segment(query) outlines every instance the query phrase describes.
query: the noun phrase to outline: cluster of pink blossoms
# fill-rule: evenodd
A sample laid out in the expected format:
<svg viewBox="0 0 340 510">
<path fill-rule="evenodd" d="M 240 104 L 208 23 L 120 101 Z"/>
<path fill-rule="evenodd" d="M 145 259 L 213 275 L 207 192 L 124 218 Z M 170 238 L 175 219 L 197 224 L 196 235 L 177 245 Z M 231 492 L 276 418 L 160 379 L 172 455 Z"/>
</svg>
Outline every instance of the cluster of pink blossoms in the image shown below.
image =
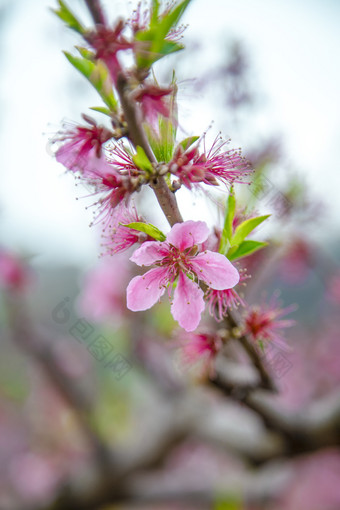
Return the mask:
<svg viewBox="0 0 340 510">
<path fill-rule="evenodd" d="M 188 4 L 184 1 L 179 5 L 172 1 L 162 7 L 160 2 L 152 2 L 150 7 L 144 8 L 141 2 L 128 20 L 119 19 L 111 26 L 101 8 L 100 19 L 94 29 L 87 30 L 79 24 L 77 31 L 81 33 L 87 47 L 78 47 L 82 59 L 68 55 L 70 62 L 88 78 L 110 108 L 99 109 L 110 117 L 111 128 L 100 126 L 88 116 L 83 116 L 89 126 L 67 126 L 54 140 L 61 144 L 56 153 L 56 159 L 93 189 L 93 193 L 97 198 L 95 204 L 99 209 L 96 218 L 112 218 L 114 209 L 122 204 L 128 205 L 131 195 L 145 185 L 158 179 L 160 170 L 162 176 L 166 174 L 171 191 L 183 185 L 189 188 L 200 184 L 215 185 L 221 183 L 228 186 L 236 182 L 243 182 L 251 167 L 238 150 L 224 148 L 226 143 L 217 138 L 210 149 L 206 151 L 204 139 L 204 150 L 200 151 L 199 146 L 176 141 L 163 140 L 160 131 L 160 120 L 167 119 L 170 131 L 176 131 L 177 125 L 176 84 L 174 78 L 169 86 L 160 86 L 155 79 L 150 79 L 150 69 L 154 62 L 170 53 L 182 49 L 180 41 L 184 27 L 177 24 Z M 133 115 L 140 126 L 148 126 L 147 141 L 153 149 L 153 142 L 168 147 L 162 158 L 157 155 L 146 164 L 135 158 L 138 147 L 131 145 L 131 136 L 127 109 L 135 110 Z M 135 66 L 127 68 L 120 54 L 133 56 Z M 67 6 L 63 3 L 61 11 L 55 11 L 65 21 L 63 13 Z M 154 49 L 156 35 L 160 50 L 159 55 Z M 86 68 L 94 66 L 92 73 L 87 74 Z M 99 72 L 103 85 L 96 77 Z M 70 19 L 75 17 L 70 13 Z"/>
<path fill-rule="evenodd" d="M 200 252 L 199 246 L 208 238 L 209 229 L 205 223 L 200 221 L 187 221 L 180 224 L 175 224 L 172 228 L 164 242 L 154 241 L 148 241 L 135 251 L 130 260 L 141 266 L 157 266 L 143 275 L 134 277 L 127 288 L 127 307 L 133 311 L 142 311 L 150 308 L 157 302 L 167 289 L 170 297 L 173 284 L 177 280 L 171 307 L 171 312 L 173 316 L 186 331 L 192 331 L 196 329 L 201 319 L 201 314 L 205 308 L 204 293 L 197 282 L 202 281 L 211 289 L 221 290 L 233 288 L 239 282 L 239 272 L 224 255 L 207 250 Z"/>
<path fill-rule="evenodd" d="M 123 202 L 127 202 L 132 193 L 139 189 L 141 183 L 138 179 L 144 175 L 133 161 L 131 152 L 120 141 L 104 149 L 104 145 L 108 140 L 112 140 L 113 134 L 107 129 L 99 126 L 87 116 L 86 121 L 91 122 L 90 127 L 80 126 L 68 126 L 54 141 L 64 142 L 62 146 L 57 149 L 56 156 L 57 161 L 61 163 L 69 170 L 77 174 L 80 180 L 93 190 L 93 194 L 99 197 L 94 204 L 98 209 L 97 217 L 102 218 L 107 216 L 111 217 L 115 208 Z"/>
<path fill-rule="evenodd" d="M 152 2 L 150 8 L 144 10 L 141 2 L 129 20 L 118 19 L 111 27 L 103 11 L 99 11 L 100 19 L 93 30 L 79 29 L 88 47 L 78 49 L 82 58 L 70 57 L 69 61 L 88 78 L 104 100 L 106 108 L 94 108 L 110 117 L 110 128 L 99 125 L 91 118 L 85 115 L 86 126 L 68 126 L 55 138 L 59 145 L 55 158 L 83 182 L 95 198 L 95 220 L 103 222 L 103 249 L 110 256 L 125 251 L 138 243 L 142 245 L 135 250 L 130 260 L 141 266 L 154 266 L 144 274 L 133 278 L 127 287 L 127 307 L 133 311 L 150 309 L 167 291 L 171 302 L 171 313 L 185 331 L 194 331 L 199 324 L 206 302 L 211 316 L 221 323 L 229 310 L 245 303 L 234 286 L 248 278 L 244 273 L 238 271 L 228 259 L 228 249 L 221 247 L 221 232 L 216 230 L 213 237 L 204 221 L 176 223 L 163 241 L 154 241 L 152 225 L 144 225 L 130 198 L 145 185 L 157 185 L 161 179 L 168 190 L 169 196 L 183 186 L 191 190 L 204 185 L 230 187 L 235 183 L 243 183 L 252 170 L 249 163 L 242 155 L 240 149 L 228 148 L 229 142 L 217 136 L 210 148 L 206 147 L 206 135 L 189 137 L 181 141 L 175 139 L 178 127 L 176 98 L 177 88 L 175 77 L 168 86 L 160 86 L 150 73 L 151 67 L 159 59 L 183 47 L 179 42 L 184 28 L 177 24 L 189 2 L 170 2 L 162 8 L 160 2 Z M 246 317 L 246 331 L 258 338 L 256 322 L 266 323 L 267 318 L 265 310 L 259 318 L 254 311 Z M 128 69 L 122 62 L 121 53 L 133 55 L 134 65 Z M 199 347 L 213 355 L 215 342 L 207 341 L 204 348 L 200 336 Z M 238 226 L 238 217 L 234 214 L 232 220 L 231 236 L 235 235 Z M 261 331 L 272 331 L 276 325 L 270 314 L 271 327 L 262 327 Z M 103 84 L 95 77 L 103 71 Z M 93 69 L 93 73 L 85 74 L 88 68 Z M 237 243 L 232 247 L 235 253 Z M 155 45 L 160 49 L 155 52 Z"/>
</svg>

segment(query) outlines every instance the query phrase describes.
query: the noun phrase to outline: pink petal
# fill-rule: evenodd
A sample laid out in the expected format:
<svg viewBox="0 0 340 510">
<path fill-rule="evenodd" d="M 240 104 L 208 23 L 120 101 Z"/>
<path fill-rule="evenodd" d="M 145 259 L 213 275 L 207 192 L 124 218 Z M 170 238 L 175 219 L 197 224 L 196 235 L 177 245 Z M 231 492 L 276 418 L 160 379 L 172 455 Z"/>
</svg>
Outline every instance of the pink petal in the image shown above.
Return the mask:
<svg viewBox="0 0 340 510">
<path fill-rule="evenodd" d="M 240 277 L 238 271 L 224 255 L 207 250 L 203 253 L 198 254 L 198 255 L 190 260 L 190 265 L 192 269 L 196 274 L 200 280 L 202 280 L 213 289 L 220 290 L 228 289 L 234 287 L 239 281 Z"/>
<path fill-rule="evenodd" d="M 156 268 L 149 271 L 144 275 L 134 277 L 130 282 L 127 288 L 127 307 L 133 311 L 139 311 L 146 310 L 152 307 L 160 298 L 164 294 L 165 286 L 168 281 L 167 276 L 167 270 L 163 268 Z"/>
<path fill-rule="evenodd" d="M 109 164 L 107 160 L 103 154 L 98 158 L 93 149 L 89 154 L 88 158 L 82 169 L 84 176 L 89 178 L 94 177 L 106 178 L 111 175 L 115 173 L 115 169 Z"/>
<path fill-rule="evenodd" d="M 167 237 L 168 242 L 182 251 L 195 245 L 204 242 L 207 238 L 209 234 L 209 229 L 205 222 L 199 221 L 190 221 L 192 220 L 181 223 L 178 223 L 173 226 Z"/>
<path fill-rule="evenodd" d="M 146 241 L 136 250 L 130 258 L 130 260 L 140 266 L 148 266 L 153 264 L 163 259 L 167 255 L 169 251 L 167 244 L 168 243 L 164 243 L 156 241 Z"/>
<path fill-rule="evenodd" d="M 196 329 L 199 324 L 201 318 L 201 314 L 205 307 L 203 296 L 203 292 L 196 283 L 187 277 L 184 273 L 180 273 L 177 286 L 175 290 L 173 302 L 171 308 L 171 312 L 175 320 L 179 321 L 179 325 L 187 331 L 192 331 Z"/>
<path fill-rule="evenodd" d="M 79 170 L 80 163 L 83 163 L 84 158 L 82 158 L 79 154 L 82 145 L 81 141 L 76 141 L 72 140 L 72 141 L 66 143 L 59 148 L 56 153 L 56 160 L 70 170 L 75 171 Z"/>
</svg>

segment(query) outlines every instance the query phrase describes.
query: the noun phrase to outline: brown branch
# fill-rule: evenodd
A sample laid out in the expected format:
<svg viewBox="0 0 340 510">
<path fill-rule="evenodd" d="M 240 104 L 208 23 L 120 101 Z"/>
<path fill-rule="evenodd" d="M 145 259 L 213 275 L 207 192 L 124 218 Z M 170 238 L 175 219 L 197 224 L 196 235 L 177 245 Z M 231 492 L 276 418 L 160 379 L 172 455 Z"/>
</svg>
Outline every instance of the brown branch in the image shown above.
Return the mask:
<svg viewBox="0 0 340 510">
<path fill-rule="evenodd" d="M 212 488 L 183 488 L 183 486 L 173 487 L 169 489 L 159 487 L 159 483 L 155 483 L 153 487 L 144 488 L 142 483 L 131 483 L 131 487 L 127 488 L 113 488 L 107 485 L 102 487 L 99 491 L 85 497 L 70 496 L 63 498 L 62 496 L 56 503 L 51 505 L 47 510 L 96 510 L 105 506 L 124 503 L 129 505 L 129 508 L 143 506 L 147 504 L 181 503 L 195 505 L 195 508 L 206 508 L 200 505 L 212 504 L 216 499 L 216 491 Z M 31 508 L 27 507 L 26 510 L 35 510 L 37 507 Z"/>
<path fill-rule="evenodd" d="M 177 445 L 187 438 L 191 431 L 192 420 L 181 413 L 169 410 L 168 417 L 163 428 L 154 429 L 152 434 L 139 444 L 121 452 L 116 451 L 116 461 L 118 468 L 115 472 L 107 473 L 107 476 L 100 480 L 94 488 L 82 490 L 66 491 L 61 494 L 49 510 L 93 510 L 105 505 L 121 502 L 133 503 L 139 505 L 148 502 L 156 502 L 181 500 L 181 496 L 186 499 L 185 494 L 181 494 L 181 489 L 171 495 L 163 491 L 151 491 L 134 483 L 140 474 L 148 473 L 159 468 L 172 450 Z"/>
<path fill-rule="evenodd" d="M 198 503 L 210 497 L 210 491 L 205 489 L 199 491 L 177 488 L 171 491 L 161 488 L 145 488 L 143 484 L 137 483 L 139 475 L 159 467 L 176 444 L 180 443 L 187 437 L 195 434 L 195 412 L 190 411 L 188 405 L 182 404 L 181 408 L 172 406 L 165 424 L 151 439 L 150 444 L 141 444 L 139 449 L 132 447 L 129 451 L 115 452 L 115 466 L 106 464 L 105 476 L 98 480 L 96 486 L 91 488 L 83 487 L 81 491 L 61 493 L 49 510 L 93 510 L 104 505 L 123 502 L 138 506 L 147 503 L 157 503 L 174 501 Z M 281 456 L 292 456 L 326 447 L 340 444 L 340 400 L 338 394 L 328 400 L 313 404 L 310 409 L 298 414 L 287 413 L 278 408 L 269 397 L 268 393 L 254 388 L 257 378 L 244 379 L 245 384 L 240 382 L 235 392 L 235 384 L 227 378 L 217 366 L 216 378 L 212 383 L 227 395 L 242 403 L 261 417 L 267 428 L 280 436 L 283 440 L 276 451 L 259 459 L 261 463 Z M 23 313 L 17 307 L 11 315 L 11 321 L 17 343 L 38 361 L 44 369 L 46 374 L 57 386 L 69 402 L 85 420 L 82 424 L 86 423 L 87 414 L 90 407 L 88 397 L 74 388 L 72 381 L 68 381 L 65 375 L 57 365 L 40 335 L 33 335 Z M 91 438 L 93 430 L 86 428 Z M 101 444 L 95 441 L 97 447 L 101 448 Z"/>
<path fill-rule="evenodd" d="M 257 370 L 260 376 L 261 380 L 261 388 L 266 389 L 272 391 L 276 391 L 276 387 L 264 364 L 257 351 L 246 335 L 242 335 L 234 338 L 239 341 L 242 346 L 247 353 L 250 359 Z M 239 328 L 240 319 L 236 318 L 235 313 L 229 310 L 227 319 L 226 320 L 232 330 L 234 328 Z"/>
<path fill-rule="evenodd" d="M 134 102 L 130 97 L 130 91 L 128 82 L 125 76 L 121 73 L 118 77 L 117 84 L 117 89 L 121 104 L 128 127 L 129 137 L 134 146 L 141 146 L 147 156 L 152 163 L 156 163 L 155 157 L 151 149 L 142 126 L 142 120 L 138 116 L 138 111 Z M 153 189 L 160 206 L 171 226 L 175 224 L 183 221 L 182 217 L 178 208 L 176 197 L 170 190 L 163 176 L 158 176 L 150 185 Z"/>
<path fill-rule="evenodd" d="M 118 77 L 117 84 L 117 90 L 126 121 L 128 125 L 129 137 L 135 147 L 138 146 L 142 147 L 150 161 L 155 163 L 156 161 L 141 125 L 141 119 L 138 119 L 138 113 L 134 102 L 129 99 L 129 85 L 125 76 L 121 73 Z M 183 221 L 182 217 L 178 208 L 177 201 L 174 194 L 170 190 L 163 176 L 159 176 L 150 184 L 163 211 L 171 227 L 176 223 Z M 85 0 L 87 6 L 90 11 L 94 21 L 96 24 L 100 23 L 105 24 L 103 13 L 99 0 Z"/>
<path fill-rule="evenodd" d="M 277 434 L 284 442 L 284 447 L 280 449 L 277 456 L 283 455 L 292 456 L 314 451 L 329 446 L 340 446 L 340 399 L 339 392 L 313 403 L 309 407 L 298 412 L 290 412 L 279 407 L 269 392 L 260 389 L 252 384 L 236 385 L 221 368 L 217 365 L 216 376 L 210 382 L 224 394 L 238 402 L 243 404 L 259 416 L 268 430 Z"/>
</svg>

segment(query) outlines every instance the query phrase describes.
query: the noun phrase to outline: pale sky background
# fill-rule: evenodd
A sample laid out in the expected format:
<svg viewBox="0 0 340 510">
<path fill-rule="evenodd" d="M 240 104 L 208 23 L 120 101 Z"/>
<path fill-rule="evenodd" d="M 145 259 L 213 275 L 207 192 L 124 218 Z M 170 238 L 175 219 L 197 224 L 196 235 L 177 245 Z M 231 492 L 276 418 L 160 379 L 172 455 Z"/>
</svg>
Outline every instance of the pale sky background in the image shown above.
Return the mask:
<svg viewBox="0 0 340 510">
<path fill-rule="evenodd" d="M 9 0 L 0 2 L 0 6 L 10 6 L 1 23 L 0 139 L 1 145 L 0 162 L 0 244 L 35 255 L 36 263 L 65 262 L 86 264 L 95 259 L 98 251 L 96 233 L 87 227 L 91 216 L 84 211 L 84 202 L 74 200 L 81 193 L 74 188 L 73 179 L 51 158 L 47 139 L 58 130 L 61 120 L 65 118 L 79 121 L 81 112 L 101 102 L 71 67 L 61 53 L 62 48 L 72 52 L 72 45 L 79 43 L 79 39 L 63 27 L 47 8 L 55 5 L 54 0 Z M 339 185 L 340 137 L 340 0 L 193 0 L 183 21 L 190 24 L 183 41 L 200 40 L 204 47 L 200 63 L 200 72 L 216 58 L 221 37 L 238 37 L 249 51 L 255 80 L 265 101 L 262 113 L 248 120 L 256 136 L 277 133 L 283 136 L 288 160 L 301 172 L 305 173 L 312 191 L 323 198 L 332 213 L 331 229 L 335 231 L 340 215 Z M 220 127 L 221 113 L 218 103 L 213 109 L 204 106 L 204 97 L 197 100 L 190 95 L 186 84 L 184 108 L 186 127 L 194 126 L 196 134 L 205 129 L 212 119 L 216 118 L 216 131 Z M 122 13 L 129 13 L 128 2 L 115 2 Z M 81 7 L 81 0 L 69 0 L 69 4 L 75 11 Z M 186 77 L 195 77 L 191 72 L 190 66 Z M 111 0 L 105 4 L 114 5 Z"/>
</svg>

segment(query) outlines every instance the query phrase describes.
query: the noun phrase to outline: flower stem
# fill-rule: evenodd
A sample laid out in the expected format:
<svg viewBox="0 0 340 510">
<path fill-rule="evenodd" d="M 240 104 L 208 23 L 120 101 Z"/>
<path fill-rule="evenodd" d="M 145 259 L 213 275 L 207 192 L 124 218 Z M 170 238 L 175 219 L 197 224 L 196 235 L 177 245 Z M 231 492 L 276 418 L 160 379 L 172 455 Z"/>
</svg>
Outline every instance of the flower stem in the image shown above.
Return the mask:
<svg viewBox="0 0 340 510">
<path fill-rule="evenodd" d="M 144 131 L 141 126 L 141 119 L 138 119 L 138 113 L 134 103 L 129 96 L 129 85 L 125 76 L 121 73 L 118 77 L 117 84 L 117 89 L 121 104 L 128 127 L 129 137 L 134 146 L 138 146 L 142 147 L 149 160 L 154 163 L 157 162 L 148 142 Z M 183 221 L 177 202 L 175 195 L 170 190 L 163 176 L 158 176 L 150 185 L 154 192 L 161 208 L 171 226 L 175 224 Z"/>
</svg>

